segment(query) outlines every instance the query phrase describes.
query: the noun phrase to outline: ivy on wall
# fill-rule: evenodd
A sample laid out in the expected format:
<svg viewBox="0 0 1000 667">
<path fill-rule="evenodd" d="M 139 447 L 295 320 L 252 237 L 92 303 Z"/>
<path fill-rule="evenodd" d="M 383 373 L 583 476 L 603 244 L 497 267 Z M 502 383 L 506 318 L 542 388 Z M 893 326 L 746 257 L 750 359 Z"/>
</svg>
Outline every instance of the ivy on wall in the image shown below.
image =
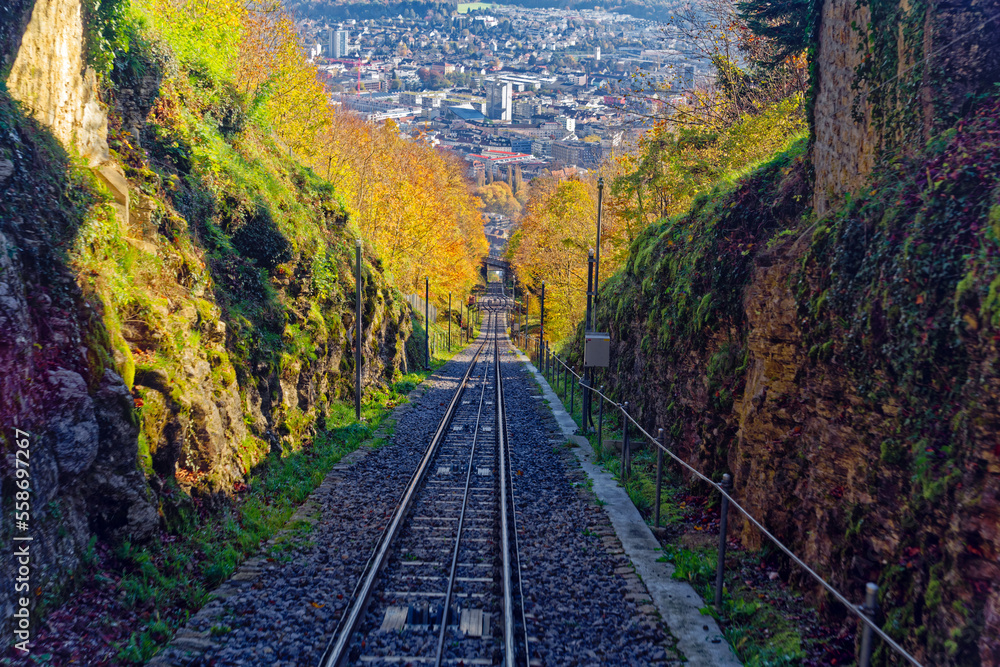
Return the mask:
<svg viewBox="0 0 1000 667">
<path fill-rule="evenodd" d="M 858 52 L 864 55 L 855 69 L 855 76 L 852 88 L 856 93 L 852 113 L 856 122 L 863 124 L 867 107 L 877 137 L 881 138 L 883 150 L 891 150 L 913 136 L 912 132 L 922 135 L 921 91 L 924 69 L 915 65 L 923 59 L 924 32 L 929 5 L 927 0 L 912 0 L 905 9 L 898 0 L 857 0 L 856 8 L 868 7 L 871 16 L 867 25 L 852 22 L 851 27 L 859 36 Z"/>
</svg>

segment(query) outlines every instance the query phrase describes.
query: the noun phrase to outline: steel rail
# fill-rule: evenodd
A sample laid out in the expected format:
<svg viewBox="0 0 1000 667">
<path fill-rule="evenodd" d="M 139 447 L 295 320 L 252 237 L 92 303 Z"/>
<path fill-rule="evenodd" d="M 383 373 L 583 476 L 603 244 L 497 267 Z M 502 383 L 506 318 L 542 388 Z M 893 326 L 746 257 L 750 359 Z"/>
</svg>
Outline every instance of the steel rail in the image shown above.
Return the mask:
<svg viewBox="0 0 1000 667">
<path fill-rule="evenodd" d="M 504 597 L 504 616 L 505 666 L 514 667 L 517 661 L 514 642 L 515 626 L 515 605 L 511 577 L 512 573 L 511 552 L 517 574 L 519 620 L 523 633 L 523 665 L 530 665 L 530 652 L 523 606 L 524 600 L 521 573 L 521 567 L 517 537 L 516 507 L 514 501 L 512 462 L 510 455 L 501 367 L 499 341 L 496 346 L 497 430 L 501 494 L 501 530 L 503 555 Z M 510 521 L 507 516 L 508 504 L 508 483 L 509 485 Z M 513 552 L 510 543 L 510 535 L 513 535 Z"/>
<path fill-rule="evenodd" d="M 368 605 L 375 581 L 386 561 L 391 544 L 399 532 L 414 496 L 422 484 L 426 471 L 438 450 L 463 394 L 473 369 L 488 342 L 484 341 L 470 361 L 467 369 L 425 454 L 413 475 L 372 557 L 366 566 L 367 572 L 358 585 L 349 611 L 343 618 L 337 632 L 332 637 L 318 663 L 318 667 L 339 667 L 349 653 L 350 641 L 363 617 Z"/>
<path fill-rule="evenodd" d="M 459 553 L 462 539 L 464 524 L 468 503 L 476 450 L 479 438 L 480 426 L 487 384 L 489 369 L 485 368 L 483 374 L 483 384 L 476 418 L 476 422 L 472 445 L 469 456 L 461 510 L 459 518 L 443 607 L 435 659 L 435 667 L 441 667 L 448 625 L 447 621 L 457 572 Z M 489 330 L 495 329 L 495 315 L 490 312 L 488 326 Z"/>
</svg>

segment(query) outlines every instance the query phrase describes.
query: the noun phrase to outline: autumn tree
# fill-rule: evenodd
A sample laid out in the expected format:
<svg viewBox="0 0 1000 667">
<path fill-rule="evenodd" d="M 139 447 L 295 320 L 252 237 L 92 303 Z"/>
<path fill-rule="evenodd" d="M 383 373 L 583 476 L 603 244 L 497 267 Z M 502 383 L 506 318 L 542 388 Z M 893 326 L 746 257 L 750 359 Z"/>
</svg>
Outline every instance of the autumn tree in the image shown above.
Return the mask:
<svg viewBox="0 0 1000 667">
<path fill-rule="evenodd" d="M 547 328 L 552 339 L 558 340 L 572 331 L 585 308 L 588 249 L 595 245 L 596 185 L 590 181 L 573 180 L 559 181 L 552 177 L 533 180 L 531 195 L 523 219 L 511 242 L 513 263 L 525 284 L 534 291 L 540 291 L 541 282 L 546 281 L 546 312 Z"/>
<path fill-rule="evenodd" d="M 233 103 L 255 120 L 244 139 L 265 144 L 276 139 L 280 148 L 326 177 L 344 199 L 353 224 L 381 258 L 391 281 L 404 292 L 416 291 L 424 276 L 430 276 L 438 291 L 439 302 L 446 301 L 448 291 L 465 294 L 478 279 L 478 260 L 488 250 L 478 205 L 462 161 L 401 137 L 394 123 L 374 124 L 331 108 L 315 65 L 307 61 L 290 15 L 277 0 L 135 0 L 155 30 L 169 34 L 181 60 L 235 91 Z"/>
</svg>

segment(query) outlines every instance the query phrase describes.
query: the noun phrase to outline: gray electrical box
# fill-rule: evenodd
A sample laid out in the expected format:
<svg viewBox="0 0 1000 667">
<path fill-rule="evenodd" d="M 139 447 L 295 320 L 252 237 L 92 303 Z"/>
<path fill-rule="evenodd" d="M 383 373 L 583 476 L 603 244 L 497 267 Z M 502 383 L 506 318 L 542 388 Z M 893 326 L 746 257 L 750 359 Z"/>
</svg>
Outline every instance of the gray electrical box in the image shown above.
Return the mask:
<svg viewBox="0 0 1000 667">
<path fill-rule="evenodd" d="M 520 323 L 516 321 L 515 321 L 511 323 L 511 332 L 514 333 L 519 332 L 520 328 Z"/>
<path fill-rule="evenodd" d="M 608 367 L 610 354 L 610 335 L 605 333 L 586 332 L 585 337 L 584 360 L 584 367 Z"/>
</svg>

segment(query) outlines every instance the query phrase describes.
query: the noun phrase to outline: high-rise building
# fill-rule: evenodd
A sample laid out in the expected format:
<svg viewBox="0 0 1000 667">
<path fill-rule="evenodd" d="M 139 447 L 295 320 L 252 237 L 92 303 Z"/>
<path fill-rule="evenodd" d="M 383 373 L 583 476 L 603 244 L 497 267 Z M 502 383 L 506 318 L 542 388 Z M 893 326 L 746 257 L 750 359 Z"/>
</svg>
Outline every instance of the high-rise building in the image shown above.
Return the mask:
<svg viewBox="0 0 1000 667">
<path fill-rule="evenodd" d="M 487 111 L 486 115 L 490 118 L 508 122 L 512 120 L 512 85 L 510 82 L 498 81 L 487 81 L 485 86 L 487 95 Z"/>
<path fill-rule="evenodd" d="M 349 31 L 345 30 L 340 30 L 331 28 L 329 31 L 328 44 L 328 54 L 333 58 L 345 58 L 349 52 Z"/>
<path fill-rule="evenodd" d="M 594 58 L 597 62 L 601 60 L 601 49 L 599 46 L 594 48 Z"/>
</svg>

